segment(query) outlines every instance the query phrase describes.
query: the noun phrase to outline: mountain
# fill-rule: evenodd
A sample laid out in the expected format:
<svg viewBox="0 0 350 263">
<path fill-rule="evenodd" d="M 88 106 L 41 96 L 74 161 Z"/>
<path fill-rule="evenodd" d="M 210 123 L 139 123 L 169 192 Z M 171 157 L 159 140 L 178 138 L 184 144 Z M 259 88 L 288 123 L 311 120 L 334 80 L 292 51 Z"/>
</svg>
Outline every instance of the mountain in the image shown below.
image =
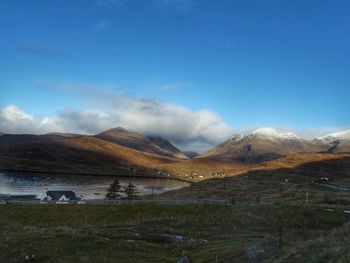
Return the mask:
<svg viewBox="0 0 350 263">
<path fill-rule="evenodd" d="M 4 145 L 9 144 L 17 145 L 35 142 L 43 142 L 57 140 L 63 140 L 64 138 L 65 137 L 54 135 L 42 135 L 22 134 L 3 134 L 0 139 L 0 146 L 4 148 Z"/>
<path fill-rule="evenodd" d="M 44 135 L 55 136 L 70 137 L 78 137 L 87 136 L 85 135 L 71 133 L 67 133 L 51 132 L 53 133 L 48 133 Z"/>
<path fill-rule="evenodd" d="M 188 159 L 188 157 L 182 152 L 172 144 L 168 141 L 160 137 L 154 136 L 148 136 L 147 138 L 157 145 L 159 148 L 177 158 L 184 159 Z"/>
<path fill-rule="evenodd" d="M 333 146 L 328 149 L 329 152 L 338 153 L 349 153 L 350 151 L 350 142 L 348 141 L 336 141 Z"/>
<path fill-rule="evenodd" d="M 130 175 L 130 167 L 137 167 L 138 171 L 144 170 L 146 174 L 159 165 L 177 161 L 178 159 L 135 150 L 127 147 L 92 136 L 81 136 L 41 135 L 2 135 L 0 138 L 0 169 L 36 171 L 66 172 L 77 173 L 100 174 L 111 174 Z"/>
<path fill-rule="evenodd" d="M 340 132 L 332 133 L 322 137 L 316 138 L 312 142 L 319 145 L 323 145 L 324 149 L 326 147 L 328 152 L 339 153 L 343 153 L 350 152 L 350 130 Z"/>
<path fill-rule="evenodd" d="M 332 133 L 322 137 L 319 137 L 324 140 L 341 140 L 350 141 L 350 129 L 345 131 L 340 132 Z"/>
<path fill-rule="evenodd" d="M 283 156 L 301 152 L 350 153 L 349 131 L 336 133 L 314 139 L 309 141 L 291 133 L 281 133 L 271 128 L 264 128 L 258 129 L 249 134 L 234 134 L 225 142 L 213 148 L 205 153 L 190 160 L 178 149 L 169 142 L 161 138 L 153 136 L 147 137 L 141 134 L 121 128 L 114 128 L 94 136 L 60 133 L 51 133 L 43 135 L 24 134 L 20 135 L 2 134 L 0 138 L 0 169 L 65 172 L 99 174 L 109 174 L 134 175 L 131 168 L 137 168 L 138 174 L 154 175 L 160 171 L 189 178 L 201 175 L 201 178 L 211 178 L 228 172 L 233 173 L 257 163 L 278 159 Z"/>
<path fill-rule="evenodd" d="M 161 138 L 157 137 L 147 137 L 139 133 L 132 131 L 127 130 L 121 127 L 116 127 L 103 132 L 95 136 L 94 137 L 117 144 L 133 149 L 141 151 L 155 154 L 170 157 L 174 157 L 178 158 L 187 159 L 187 157 L 178 149 L 169 142 Z"/>
<path fill-rule="evenodd" d="M 257 163 L 276 159 L 285 155 L 298 152 L 305 152 L 318 151 L 322 150 L 322 147 L 316 145 L 309 141 L 299 137 L 297 135 L 290 133 L 281 133 L 272 128 L 260 128 L 247 135 L 239 134 L 234 134 L 225 142 L 216 146 L 198 157 L 196 158 L 210 158 L 248 163 Z"/>
<path fill-rule="evenodd" d="M 4 134 L 0 136 L 0 169 L 35 171 L 51 172 L 49 171 L 60 172 L 97 174 L 110 174 L 133 175 L 136 167 L 138 174 L 149 175 L 156 175 L 157 166 L 188 159 L 183 153 L 169 142 L 159 137 L 146 137 L 141 134 L 121 128 L 114 128 L 93 136 L 65 133 L 50 133 L 42 135 L 38 135 L 24 134 L 20 135 L 10 134 Z"/>
</svg>

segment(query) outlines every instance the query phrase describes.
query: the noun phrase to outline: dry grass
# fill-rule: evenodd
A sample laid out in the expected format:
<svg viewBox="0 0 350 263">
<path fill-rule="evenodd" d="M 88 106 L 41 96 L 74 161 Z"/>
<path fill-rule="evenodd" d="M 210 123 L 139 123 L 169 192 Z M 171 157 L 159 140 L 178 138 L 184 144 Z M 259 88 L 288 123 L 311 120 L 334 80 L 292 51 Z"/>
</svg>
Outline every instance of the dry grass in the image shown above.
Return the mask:
<svg viewBox="0 0 350 263">
<path fill-rule="evenodd" d="M 298 242 L 294 242 L 289 246 L 285 248 L 281 251 L 281 256 L 272 262 L 274 263 L 295 262 L 308 262 L 312 263 L 321 262 L 329 262 L 350 263 L 350 252 L 349 248 L 350 244 L 350 223 L 343 224 L 344 225 L 334 229 L 327 234 L 310 240 Z"/>
<path fill-rule="evenodd" d="M 212 206 L 204 205 L 194 206 L 190 205 L 184 206 L 127 206 L 103 205 L 99 206 L 83 205 L 8 205 L 0 207 L 0 245 L 0 262 L 23 262 L 26 255 L 36 254 L 35 262 L 114 262 L 143 262 L 174 262 L 184 255 L 190 256 L 194 262 L 210 263 L 215 261 L 217 255 L 220 263 L 227 262 L 249 262 L 244 255 L 244 247 L 253 244 L 261 244 L 274 248 L 278 247 L 278 226 L 284 225 L 284 242 L 286 248 L 305 240 L 313 240 L 326 235 L 333 229 L 340 226 L 349 221 L 349 215 L 339 212 L 328 212 L 321 209 L 310 207 L 286 206 Z M 173 242 L 168 239 L 169 235 L 182 235 L 186 240 L 179 242 Z"/>
<path fill-rule="evenodd" d="M 349 165 L 349 161 L 350 155 L 349 153 L 298 153 L 296 154 L 292 154 L 276 160 L 270 161 L 255 165 L 252 168 L 252 170 L 270 169 L 291 168 L 295 168 L 299 167 L 303 165 L 307 165 L 311 168 L 318 168 L 315 166 L 311 166 L 312 162 L 318 164 L 322 162 L 323 164 L 321 168 L 323 169 L 327 168 L 328 170 L 327 164 L 330 164 L 332 167 L 329 168 L 337 168 L 334 166 L 338 165 L 342 166 L 343 165 Z M 319 170 L 321 169 L 316 169 Z"/>
<path fill-rule="evenodd" d="M 350 193 L 336 192 L 320 188 L 314 181 L 322 176 L 325 176 L 333 180 L 332 183 L 341 183 L 350 177 L 350 154 L 344 154 L 300 153 L 289 156 L 273 161 L 264 163 L 248 168 L 244 168 L 232 176 L 225 178 L 216 178 L 195 183 L 189 187 L 165 193 L 156 198 L 183 199 L 202 198 L 225 199 L 234 199 L 238 201 L 250 202 L 259 196 L 262 203 L 285 203 L 304 204 L 306 201 L 306 193 L 308 193 L 308 203 L 335 205 L 350 205 Z"/>
<path fill-rule="evenodd" d="M 222 177 L 225 175 L 232 176 L 239 173 L 243 170 L 248 169 L 249 165 L 242 163 L 210 159 L 199 158 L 201 159 L 197 159 L 185 160 L 167 164 L 160 165 L 159 169 L 163 170 L 173 175 L 178 177 L 195 181 L 199 180 L 203 180 L 218 177 Z"/>
<path fill-rule="evenodd" d="M 159 169 L 166 171 L 175 176 L 196 181 L 200 181 L 213 178 L 218 178 L 226 176 L 236 176 L 241 175 L 255 171 L 268 171 L 285 170 L 289 169 L 295 173 L 299 173 L 302 175 L 313 176 L 318 178 L 322 176 L 329 176 L 333 177 L 337 176 L 337 180 L 346 179 L 341 176 L 343 174 L 350 175 L 350 154 L 316 153 L 297 153 L 280 158 L 275 160 L 253 165 L 237 162 L 220 160 L 205 158 L 198 158 L 190 160 L 179 161 L 167 164 L 163 164 L 159 166 Z"/>
<path fill-rule="evenodd" d="M 165 163 L 169 163 L 177 161 L 177 159 L 139 151 L 128 148 L 96 138 L 85 136 L 87 137 L 70 138 L 66 138 L 58 140 L 40 141 L 1 145 L 0 150 L 0 164 L 1 168 L 9 169 L 43 171 L 71 172 L 105 174 L 114 174 L 127 173 L 128 167 L 153 168 Z"/>
</svg>

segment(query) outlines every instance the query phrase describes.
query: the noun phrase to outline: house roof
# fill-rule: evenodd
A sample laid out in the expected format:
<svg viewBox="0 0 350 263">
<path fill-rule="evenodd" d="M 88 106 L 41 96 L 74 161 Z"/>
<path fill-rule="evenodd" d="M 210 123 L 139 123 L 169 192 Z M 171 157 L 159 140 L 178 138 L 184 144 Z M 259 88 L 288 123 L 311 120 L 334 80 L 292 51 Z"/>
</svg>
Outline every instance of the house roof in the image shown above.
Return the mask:
<svg viewBox="0 0 350 263">
<path fill-rule="evenodd" d="M 77 200 L 81 199 L 77 197 L 74 191 L 47 191 L 46 193 L 47 197 L 48 197 L 52 198 L 50 199 L 56 201 L 58 200 L 64 195 L 67 199 L 72 200 Z"/>
</svg>

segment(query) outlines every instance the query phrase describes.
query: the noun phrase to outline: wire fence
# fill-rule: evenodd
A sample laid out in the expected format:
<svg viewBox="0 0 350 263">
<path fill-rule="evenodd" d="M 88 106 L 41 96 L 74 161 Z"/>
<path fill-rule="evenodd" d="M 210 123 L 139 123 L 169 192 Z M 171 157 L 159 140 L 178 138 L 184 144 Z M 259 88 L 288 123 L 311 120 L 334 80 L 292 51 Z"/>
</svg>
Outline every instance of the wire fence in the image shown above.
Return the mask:
<svg viewBox="0 0 350 263">
<path fill-rule="evenodd" d="M 69 201 L 51 201 L 29 200 L 8 200 L 3 202 L 2 204 L 22 204 L 26 205 L 43 204 L 80 204 L 101 205 L 109 205 L 107 204 L 114 205 L 230 205 L 232 204 L 230 200 L 213 200 L 209 199 L 189 200 L 104 200 L 91 200 Z"/>
</svg>

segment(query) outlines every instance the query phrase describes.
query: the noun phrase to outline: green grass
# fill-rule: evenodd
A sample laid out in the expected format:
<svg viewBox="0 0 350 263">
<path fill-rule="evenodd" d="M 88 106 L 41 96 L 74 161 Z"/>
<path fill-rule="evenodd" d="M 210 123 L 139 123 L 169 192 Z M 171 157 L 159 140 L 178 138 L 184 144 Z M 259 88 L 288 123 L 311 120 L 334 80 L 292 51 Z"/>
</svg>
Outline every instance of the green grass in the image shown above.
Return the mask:
<svg viewBox="0 0 350 263">
<path fill-rule="evenodd" d="M 259 243 L 273 247 L 277 247 L 278 233 L 278 226 L 283 224 L 285 235 L 285 244 L 297 244 L 306 240 L 315 240 L 326 235 L 333 229 L 341 226 L 349 221 L 349 216 L 341 212 L 329 212 L 310 207 L 282 206 L 219 206 L 197 205 L 177 206 L 111 205 L 1 205 L 0 210 L 0 262 L 23 262 L 26 255 L 35 254 L 35 262 L 170 262 L 174 262 L 182 256 L 187 254 L 195 262 L 215 262 L 217 255 L 220 262 L 248 262 L 244 255 L 244 248 L 248 245 Z M 186 237 L 186 241 L 172 242 L 168 236 L 172 235 L 181 235 Z"/>
</svg>

